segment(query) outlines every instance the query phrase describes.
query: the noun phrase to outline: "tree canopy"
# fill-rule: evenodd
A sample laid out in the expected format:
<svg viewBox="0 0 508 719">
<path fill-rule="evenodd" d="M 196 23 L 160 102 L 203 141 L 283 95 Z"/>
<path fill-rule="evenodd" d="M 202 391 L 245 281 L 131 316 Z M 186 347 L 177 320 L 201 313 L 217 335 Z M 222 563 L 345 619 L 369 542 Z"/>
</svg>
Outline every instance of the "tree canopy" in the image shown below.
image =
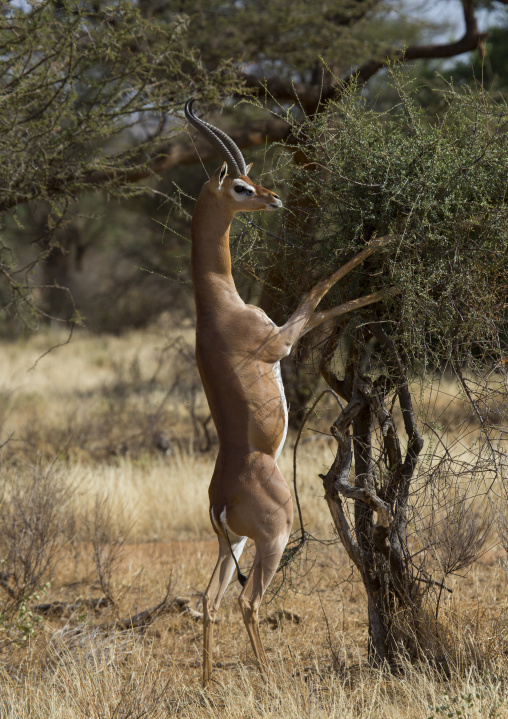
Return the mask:
<svg viewBox="0 0 508 719">
<path fill-rule="evenodd" d="M 417 367 L 438 367 L 459 353 L 462 361 L 473 361 L 479 348 L 493 358 L 501 354 L 500 338 L 506 330 L 508 273 L 508 113 L 506 107 L 495 102 L 485 91 L 464 86 L 457 90 L 451 85 L 435 93 L 441 112 L 428 116 L 416 100 L 418 88 L 396 68 L 390 76 L 399 100 L 388 112 L 370 109 L 367 101 L 351 88 L 340 100 L 331 102 L 319 117 L 293 128 L 307 161 L 293 170 L 288 185 L 300 221 L 287 224 L 283 242 L 277 245 L 273 263 L 282 264 L 280 298 L 305 291 L 309 282 L 309 264 L 317 277 L 330 273 L 374 236 L 393 235 L 393 246 L 376 255 L 327 301 L 334 304 L 393 285 L 402 293 L 383 308 L 374 306 L 361 312 L 389 323 Z"/>
<path fill-rule="evenodd" d="M 27 11 L 8 3 L 3 5 L 0 29 L 0 90 L 2 101 L 0 117 L 0 173 L 7 179 L 0 191 L 0 210 L 4 211 L 23 202 L 43 199 L 55 204 L 73 199 L 81 192 L 106 184 L 117 193 L 134 192 L 132 180 L 147 175 L 147 165 L 153 165 L 162 151 L 162 141 L 181 129 L 181 122 L 175 112 L 186 98 L 196 75 L 201 78 L 200 91 L 217 102 L 233 91 L 235 74 L 227 61 L 218 62 L 215 70 L 203 72 L 198 50 L 187 46 L 187 17 L 173 13 L 169 19 L 152 22 L 145 18 L 137 5 L 127 0 L 105 3 L 44 0 L 32 3 Z"/>
</svg>

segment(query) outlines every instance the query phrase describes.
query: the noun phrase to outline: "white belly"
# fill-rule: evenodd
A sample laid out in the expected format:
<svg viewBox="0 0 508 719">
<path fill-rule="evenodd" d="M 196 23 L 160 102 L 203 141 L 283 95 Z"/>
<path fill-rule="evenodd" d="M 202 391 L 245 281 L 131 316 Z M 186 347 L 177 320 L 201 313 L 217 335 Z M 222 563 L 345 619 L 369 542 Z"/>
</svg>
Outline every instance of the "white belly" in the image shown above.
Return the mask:
<svg viewBox="0 0 508 719">
<path fill-rule="evenodd" d="M 284 409 L 284 432 L 279 446 L 276 452 L 275 459 L 276 461 L 281 454 L 287 436 L 288 424 L 288 411 L 282 379 L 280 366 L 280 362 L 277 362 L 274 366 L 274 371 L 275 375 L 279 388 L 281 401 Z"/>
</svg>

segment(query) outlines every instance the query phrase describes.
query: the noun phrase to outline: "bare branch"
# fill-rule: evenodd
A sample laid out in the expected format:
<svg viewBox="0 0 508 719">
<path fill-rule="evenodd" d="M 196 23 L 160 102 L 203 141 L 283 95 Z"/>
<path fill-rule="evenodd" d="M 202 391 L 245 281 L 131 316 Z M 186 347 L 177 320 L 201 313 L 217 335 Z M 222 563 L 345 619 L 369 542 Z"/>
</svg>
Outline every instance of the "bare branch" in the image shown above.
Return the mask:
<svg viewBox="0 0 508 719">
<path fill-rule="evenodd" d="M 396 367 L 398 386 L 397 392 L 402 413 L 405 431 L 408 438 L 408 444 L 402 472 L 404 477 L 411 477 L 415 467 L 418 456 L 423 448 L 424 442 L 417 425 L 407 381 L 398 352 L 393 342 L 386 334 L 379 323 L 374 323 L 370 326 L 373 333 L 381 344 L 389 349 Z"/>
<path fill-rule="evenodd" d="M 404 50 L 391 48 L 380 54 L 382 59 L 371 59 L 362 65 L 345 81 L 345 86 L 356 78 L 359 84 L 364 84 L 383 67 L 392 61 L 400 61 L 404 62 L 419 59 L 437 59 L 454 57 L 465 52 L 479 50 L 483 52 L 483 45 L 488 33 L 479 33 L 472 0 L 462 0 L 465 25 L 465 32 L 461 39 L 455 42 L 443 44 L 416 45 L 410 46 Z"/>
<path fill-rule="evenodd" d="M 341 493 L 340 488 L 348 486 L 355 490 L 348 482 L 351 471 L 353 456 L 351 445 L 351 439 L 347 428 L 352 421 L 355 415 L 361 408 L 360 402 L 352 401 L 341 413 L 331 429 L 338 443 L 337 453 L 333 463 L 326 475 L 318 475 L 322 479 L 325 492 L 325 497 L 337 532 L 350 558 L 360 570 L 362 566 L 362 560 L 360 547 L 354 538 L 344 512 L 339 494 Z M 339 430 L 336 425 L 342 419 L 346 433 Z"/>
<path fill-rule="evenodd" d="M 462 0 L 465 27 L 464 34 L 458 41 L 441 44 L 413 45 L 406 48 L 387 48 L 365 62 L 340 83 L 331 84 L 327 87 L 301 82 L 300 83 L 278 77 L 262 79 L 251 73 L 245 74 L 245 84 L 249 89 L 257 90 L 260 95 L 265 93 L 278 101 L 291 101 L 300 103 L 310 114 L 316 112 L 320 104 L 338 98 L 353 81 L 362 86 L 381 69 L 391 62 L 397 61 L 404 62 L 420 59 L 438 59 L 454 57 L 465 52 L 478 50 L 482 53 L 487 33 L 479 32 L 472 0 Z M 508 0 L 500 0 L 507 4 Z"/>
</svg>

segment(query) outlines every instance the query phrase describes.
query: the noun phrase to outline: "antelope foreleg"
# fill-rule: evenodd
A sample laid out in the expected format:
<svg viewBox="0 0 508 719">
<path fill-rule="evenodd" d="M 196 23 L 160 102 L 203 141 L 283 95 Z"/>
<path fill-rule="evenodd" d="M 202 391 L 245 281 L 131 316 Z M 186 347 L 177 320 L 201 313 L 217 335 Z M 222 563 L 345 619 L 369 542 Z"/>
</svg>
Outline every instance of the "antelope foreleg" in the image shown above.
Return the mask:
<svg viewBox="0 0 508 719">
<path fill-rule="evenodd" d="M 314 312 L 311 316 L 304 329 L 299 336 L 300 337 L 316 327 L 329 320 L 346 314 L 354 310 L 379 301 L 385 297 L 398 295 L 402 291 L 393 287 L 386 290 L 382 290 L 343 304 L 333 308 L 320 312 Z"/>
<path fill-rule="evenodd" d="M 299 306 L 280 330 L 281 337 L 284 337 L 288 346 L 292 346 L 297 340 L 307 332 L 328 319 L 347 313 L 358 307 L 378 301 L 383 296 L 382 292 L 375 293 L 324 312 L 313 313 L 317 306 L 326 293 L 342 278 L 360 264 L 377 249 L 390 243 L 394 238 L 390 235 L 373 240 L 357 255 L 327 278 L 318 282 L 303 299 Z"/>
<path fill-rule="evenodd" d="M 315 301 L 313 310 L 324 296 L 331 288 L 335 284 L 341 279 L 348 274 L 368 257 L 377 249 L 391 243 L 393 239 L 393 235 L 387 235 L 373 240 L 357 255 L 333 273 L 329 277 L 322 280 L 316 284 L 314 288 L 310 291 L 304 301 L 312 298 L 313 303 Z"/>
</svg>

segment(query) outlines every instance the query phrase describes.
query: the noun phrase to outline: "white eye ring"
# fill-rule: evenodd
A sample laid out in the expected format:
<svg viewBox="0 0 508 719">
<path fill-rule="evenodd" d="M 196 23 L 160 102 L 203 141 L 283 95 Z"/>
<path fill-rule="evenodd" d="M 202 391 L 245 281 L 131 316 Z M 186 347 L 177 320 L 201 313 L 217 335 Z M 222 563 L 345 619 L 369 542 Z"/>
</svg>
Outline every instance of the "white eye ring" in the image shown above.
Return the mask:
<svg viewBox="0 0 508 719">
<path fill-rule="evenodd" d="M 254 190 L 246 185 L 247 184 L 239 183 L 233 187 L 234 192 L 238 194 L 246 194 L 246 196 L 250 196 L 254 195 Z"/>
</svg>

